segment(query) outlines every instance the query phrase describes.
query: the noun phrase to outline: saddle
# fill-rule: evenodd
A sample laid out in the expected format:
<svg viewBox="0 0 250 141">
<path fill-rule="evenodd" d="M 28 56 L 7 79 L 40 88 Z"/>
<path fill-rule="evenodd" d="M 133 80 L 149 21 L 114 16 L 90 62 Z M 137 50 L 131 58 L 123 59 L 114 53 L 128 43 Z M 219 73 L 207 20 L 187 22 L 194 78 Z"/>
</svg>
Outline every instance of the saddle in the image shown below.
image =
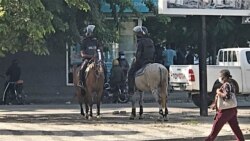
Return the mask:
<svg viewBox="0 0 250 141">
<path fill-rule="evenodd" d="M 138 70 L 135 74 L 135 77 L 140 76 L 144 74 L 145 70 L 146 67 L 152 63 L 150 63 L 143 66 L 143 67 Z"/>
</svg>

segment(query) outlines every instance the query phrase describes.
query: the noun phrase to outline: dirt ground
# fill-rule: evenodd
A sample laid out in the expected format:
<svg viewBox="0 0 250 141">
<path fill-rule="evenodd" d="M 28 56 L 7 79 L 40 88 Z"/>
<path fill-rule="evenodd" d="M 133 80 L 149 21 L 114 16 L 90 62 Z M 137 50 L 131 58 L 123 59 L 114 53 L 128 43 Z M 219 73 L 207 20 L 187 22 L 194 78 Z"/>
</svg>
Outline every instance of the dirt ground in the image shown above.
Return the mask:
<svg viewBox="0 0 250 141">
<path fill-rule="evenodd" d="M 135 140 L 203 140 L 210 133 L 214 114 L 214 111 L 210 110 L 208 112 L 208 116 L 202 117 L 199 115 L 200 109 L 195 107 L 192 103 L 170 103 L 169 108 L 169 121 L 158 121 L 158 109 L 156 105 L 151 103 L 146 103 L 144 110 L 145 116 L 143 120 L 136 119 L 134 120 L 129 120 L 130 113 L 131 109 L 129 104 L 108 104 L 102 105 L 101 113 L 103 118 L 99 119 L 94 118 L 91 120 L 85 120 L 79 113 L 79 109 L 78 105 L 35 105 L 13 106 L 0 106 L 0 140 L 2 141 L 6 140 L 35 141 L 63 141 L 74 140 L 76 141 L 85 140 Z M 240 107 L 238 111 L 240 126 L 245 136 L 246 140 L 250 140 L 250 111 L 249 107 Z M 229 126 L 225 125 L 221 131 L 217 140 L 234 140 L 233 134 Z"/>
</svg>

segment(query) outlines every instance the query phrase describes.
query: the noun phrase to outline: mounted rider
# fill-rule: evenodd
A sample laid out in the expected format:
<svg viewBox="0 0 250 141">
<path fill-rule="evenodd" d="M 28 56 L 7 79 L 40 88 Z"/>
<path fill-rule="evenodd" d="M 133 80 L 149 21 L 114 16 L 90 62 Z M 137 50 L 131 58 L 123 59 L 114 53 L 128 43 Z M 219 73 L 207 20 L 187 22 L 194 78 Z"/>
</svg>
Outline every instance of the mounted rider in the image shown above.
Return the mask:
<svg viewBox="0 0 250 141">
<path fill-rule="evenodd" d="M 154 59 L 155 49 L 153 41 L 149 38 L 149 36 L 147 28 L 143 26 L 137 26 L 133 28 L 134 33 L 136 34 L 137 40 L 137 49 L 135 57 L 136 59 L 134 63 L 132 65 L 128 73 L 128 83 L 129 91 L 128 89 L 129 94 L 133 94 L 134 93 L 135 81 L 135 73 L 140 69 L 147 64 L 155 62 L 154 61 Z"/>
<path fill-rule="evenodd" d="M 97 52 L 97 51 L 99 48 L 102 54 L 102 50 L 101 46 L 96 37 L 95 38 L 93 33 L 95 28 L 95 25 L 88 25 L 86 28 L 86 32 L 85 34 L 86 36 L 81 43 L 81 57 L 83 58 L 83 62 L 81 66 L 80 73 L 80 87 L 83 87 L 85 84 L 85 71 L 89 62 L 94 56 Z M 103 58 L 103 55 L 102 56 Z"/>
</svg>

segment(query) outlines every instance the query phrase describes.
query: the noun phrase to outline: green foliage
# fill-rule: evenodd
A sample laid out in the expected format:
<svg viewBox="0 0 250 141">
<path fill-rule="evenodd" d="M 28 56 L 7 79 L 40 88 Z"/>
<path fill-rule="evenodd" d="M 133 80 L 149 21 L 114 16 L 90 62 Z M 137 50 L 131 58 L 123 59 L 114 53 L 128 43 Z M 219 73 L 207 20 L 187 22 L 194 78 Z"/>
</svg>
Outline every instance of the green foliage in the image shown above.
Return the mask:
<svg viewBox="0 0 250 141">
<path fill-rule="evenodd" d="M 3 9 L 4 14 L 0 20 L 0 37 L 1 35 L 0 44 L 0 54 L 3 55 L 9 52 L 14 53 L 18 51 L 32 51 L 36 54 L 43 55 L 49 53 L 45 45 L 45 39 L 44 39 L 46 35 L 54 32 L 54 29 L 51 23 L 53 16 L 49 11 L 46 11 L 43 5 L 40 0 L 18 0 L 20 1 L 14 0 L 2 0 L 0 4 Z"/>
<path fill-rule="evenodd" d="M 0 17 L 2 17 L 3 16 L 5 12 L 3 11 L 3 7 L 0 7 Z"/>
<path fill-rule="evenodd" d="M 74 6 L 81 10 L 86 11 L 90 9 L 89 5 L 84 1 L 86 0 L 65 0 L 65 1 L 70 7 L 73 6 Z"/>
<path fill-rule="evenodd" d="M 154 13 L 157 14 L 158 10 L 157 6 L 155 6 L 153 2 L 151 1 L 153 0 L 142 0 L 142 1 L 149 9 L 149 11 Z"/>
</svg>

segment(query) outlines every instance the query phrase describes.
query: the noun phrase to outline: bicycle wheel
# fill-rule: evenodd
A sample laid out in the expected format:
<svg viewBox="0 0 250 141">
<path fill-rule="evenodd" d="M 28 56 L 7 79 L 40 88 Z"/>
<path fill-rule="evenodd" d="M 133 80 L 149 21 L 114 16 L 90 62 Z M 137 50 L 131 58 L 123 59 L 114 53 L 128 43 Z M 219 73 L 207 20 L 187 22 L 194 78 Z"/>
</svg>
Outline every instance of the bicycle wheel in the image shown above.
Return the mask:
<svg viewBox="0 0 250 141">
<path fill-rule="evenodd" d="M 119 90 L 118 97 L 118 101 L 121 103 L 127 103 L 129 100 L 129 96 L 127 92 L 122 92 L 120 88 Z"/>
<path fill-rule="evenodd" d="M 3 104 L 6 105 L 10 105 L 15 104 L 15 95 L 11 90 L 7 90 L 3 96 Z"/>
</svg>

